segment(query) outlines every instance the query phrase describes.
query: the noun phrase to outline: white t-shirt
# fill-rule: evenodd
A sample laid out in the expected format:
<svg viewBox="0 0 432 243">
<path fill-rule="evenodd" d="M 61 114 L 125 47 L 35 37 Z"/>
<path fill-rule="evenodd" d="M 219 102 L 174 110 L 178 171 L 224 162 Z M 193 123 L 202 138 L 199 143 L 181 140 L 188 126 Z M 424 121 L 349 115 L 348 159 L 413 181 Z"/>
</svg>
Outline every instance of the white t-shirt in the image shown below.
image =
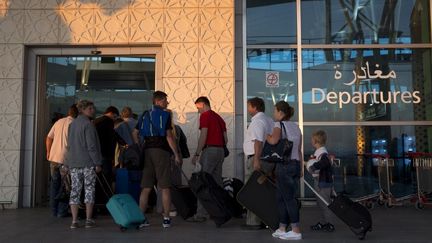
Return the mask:
<svg viewBox="0 0 432 243">
<path fill-rule="evenodd" d="M 325 153 L 328 153 L 326 148 L 325 147 L 321 147 L 316 150 L 315 151 L 313 156 L 314 158 L 309 160 L 307 163 L 307 167 L 309 172 L 311 173 L 313 177 L 318 177 L 319 175 L 319 170 L 312 170 L 311 167 L 312 165 L 320 160 L 322 155 Z"/>
<path fill-rule="evenodd" d="M 266 140 L 267 136 L 271 134 L 274 126 L 273 120 L 262 112 L 259 112 L 252 117 L 251 122 L 246 132 L 244 141 L 243 145 L 243 149 L 246 156 L 255 154 L 254 145 L 255 140 L 260 141 L 264 143 Z"/>
<path fill-rule="evenodd" d="M 282 129 L 282 138 L 288 138 L 288 140 L 293 142 L 293 146 L 292 150 L 291 159 L 299 160 L 300 161 L 299 153 L 301 136 L 302 136 L 301 131 L 297 123 L 289 121 L 283 121 L 284 126 L 287 133 L 283 133 L 283 129 L 281 127 L 280 122 L 276 122 L 274 123 L 274 127 L 278 127 L 278 128 Z"/>
<path fill-rule="evenodd" d="M 68 117 L 60 119 L 55 123 L 49 132 L 48 135 L 49 138 L 53 139 L 53 142 L 51 147 L 50 154 L 48 160 L 52 162 L 61 163 L 63 163 L 65 158 L 67 141 L 68 135 L 68 129 L 70 124 L 72 123 L 73 119 L 72 117 L 68 116 Z"/>
</svg>

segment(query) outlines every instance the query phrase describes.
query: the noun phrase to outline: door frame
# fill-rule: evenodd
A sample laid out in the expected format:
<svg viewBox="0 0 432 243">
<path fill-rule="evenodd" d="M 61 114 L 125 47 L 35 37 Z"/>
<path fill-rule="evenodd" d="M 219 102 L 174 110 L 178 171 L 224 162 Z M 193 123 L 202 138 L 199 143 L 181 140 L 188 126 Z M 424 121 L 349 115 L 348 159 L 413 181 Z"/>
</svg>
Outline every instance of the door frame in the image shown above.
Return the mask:
<svg viewBox="0 0 432 243">
<path fill-rule="evenodd" d="M 163 52 L 161 46 L 55 46 L 45 47 L 37 46 L 25 46 L 25 75 L 23 89 L 23 103 L 21 148 L 23 148 L 20 159 L 20 170 L 19 207 L 35 207 L 42 206 L 46 199 L 42 197 L 43 192 L 49 189 L 43 188 L 46 184 L 46 178 L 42 172 L 49 167 L 45 158 L 43 158 L 44 153 L 38 151 L 45 151 L 45 140 L 43 139 L 46 135 L 42 128 L 44 123 L 45 118 L 36 114 L 43 114 L 41 110 L 42 105 L 46 100 L 43 92 L 45 85 L 43 78 L 43 57 L 50 56 L 66 57 L 69 56 L 123 56 L 121 57 L 133 56 L 137 57 L 150 55 L 155 57 L 155 90 L 164 90 L 164 86 L 162 81 L 163 65 Z"/>
</svg>

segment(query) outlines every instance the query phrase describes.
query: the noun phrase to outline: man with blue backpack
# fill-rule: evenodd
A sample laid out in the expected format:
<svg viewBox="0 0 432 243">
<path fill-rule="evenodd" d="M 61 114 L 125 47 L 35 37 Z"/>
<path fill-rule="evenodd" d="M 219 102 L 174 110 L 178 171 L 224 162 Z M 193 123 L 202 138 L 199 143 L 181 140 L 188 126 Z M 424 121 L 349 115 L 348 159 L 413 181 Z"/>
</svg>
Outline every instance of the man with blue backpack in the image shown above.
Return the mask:
<svg viewBox="0 0 432 243">
<path fill-rule="evenodd" d="M 172 117 L 168 111 L 166 111 L 169 103 L 167 99 L 167 94 L 161 91 L 156 91 L 153 95 L 153 105 L 151 109 L 143 113 L 139 119 L 133 133 L 135 143 L 139 143 L 141 137 L 144 141 L 143 155 L 144 157 L 144 164 L 143 175 L 141 184 L 140 207 L 143 212 L 146 210 L 150 193 L 156 182 L 162 193 L 163 215 L 163 227 L 167 228 L 171 226 L 171 221 L 169 216 L 171 201 L 170 189 L 171 185 L 170 176 L 170 160 L 173 153 L 177 165 L 181 164 L 182 160 L 177 148 L 175 139 L 172 130 L 171 121 Z M 145 227 L 150 225 L 148 219 L 140 225 L 140 228 Z"/>
</svg>

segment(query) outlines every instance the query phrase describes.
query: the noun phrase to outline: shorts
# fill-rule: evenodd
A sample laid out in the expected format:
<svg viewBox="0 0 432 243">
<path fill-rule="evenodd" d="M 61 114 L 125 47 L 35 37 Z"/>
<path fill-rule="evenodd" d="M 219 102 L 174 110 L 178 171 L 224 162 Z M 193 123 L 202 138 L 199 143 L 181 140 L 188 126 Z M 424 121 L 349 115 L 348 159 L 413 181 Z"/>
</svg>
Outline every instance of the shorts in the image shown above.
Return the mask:
<svg viewBox="0 0 432 243">
<path fill-rule="evenodd" d="M 76 205 L 80 204 L 80 197 L 84 185 L 85 197 L 84 203 L 95 203 L 95 193 L 96 173 L 93 167 L 86 167 L 84 168 L 73 168 L 70 170 L 71 178 L 71 191 L 69 205 Z"/>
<path fill-rule="evenodd" d="M 171 186 L 170 173 L 171 167 L 170 163 L 171 159 L 171 154 L 167 151 L 162 149 L 156 148 L 149 148 L 144 150 L 144 164 L 143 175 L 141 183 L 141 188 L 153 188 L 157 181 L 157 186 L 162 189 L 170 188 Z"/>
</svg>

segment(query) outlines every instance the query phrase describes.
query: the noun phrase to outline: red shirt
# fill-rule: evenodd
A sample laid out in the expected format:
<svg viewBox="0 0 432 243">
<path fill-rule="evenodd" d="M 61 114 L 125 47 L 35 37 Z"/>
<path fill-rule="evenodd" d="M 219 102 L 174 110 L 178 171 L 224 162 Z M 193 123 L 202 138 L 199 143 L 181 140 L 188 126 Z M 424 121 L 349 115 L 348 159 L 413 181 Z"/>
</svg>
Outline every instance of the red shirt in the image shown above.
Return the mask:
<svg viewBox="0 0 432 243">
<path fill-rule="evenodd" d="M 200 115 L 200 125 L 199 129 L 203 128 L 207 128 L 208 129 L 206 142 L 205 145 L 216 146 L 221 146 L 221 148 L 224 144 L 224 139 L 223 132 L 226 132 L 226 125 L 223 119 L 215 112 L 211 110 L 205 112 Z"/>
</svg>

